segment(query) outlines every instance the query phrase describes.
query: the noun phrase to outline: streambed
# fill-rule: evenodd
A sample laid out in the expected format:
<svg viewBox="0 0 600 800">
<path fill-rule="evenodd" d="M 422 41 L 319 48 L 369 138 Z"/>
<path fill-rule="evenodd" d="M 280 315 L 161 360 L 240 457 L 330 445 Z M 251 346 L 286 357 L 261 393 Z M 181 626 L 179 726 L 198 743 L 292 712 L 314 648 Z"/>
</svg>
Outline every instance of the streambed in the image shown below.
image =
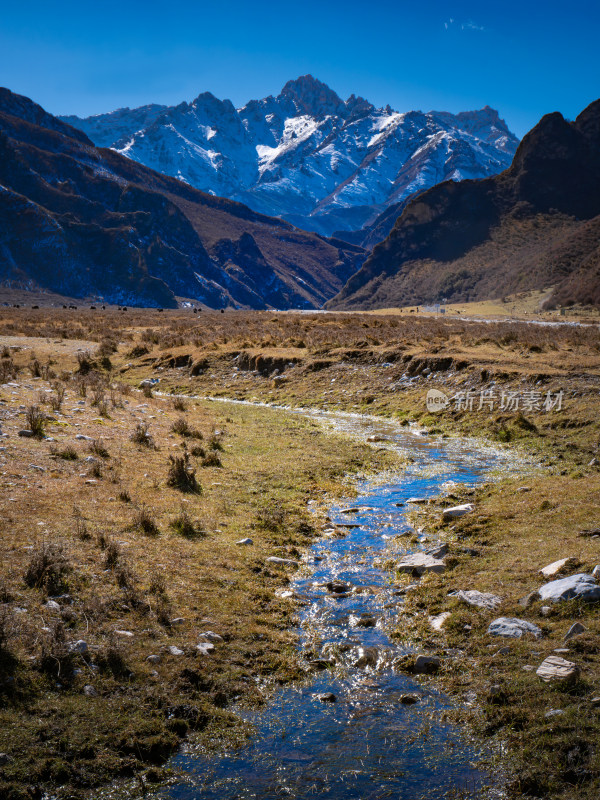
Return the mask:
<svg viewBox="0 0 600 800">
<path fill-rule="evenodd" d="M 382 446 L 394 448 L 411 461 L 402 473 L 363 480 L 356 485 L 358 496 L 330 505 L 331 529 L 348 531 L 342 538 L 335 534 L 314 543 L 288 589 L 297 598 L 301 655 L 317 669 L 304 684 L 275 689 L 261 710 L 236 709 L 252 725 L 253 734 L 245 747 L 223 753 L 180 752 L 170 763 L 182 778 L 161 793 L 163 800 L 266 800 L 278 797 L 337 800 L 405 800 L 502 797 L 502 790 L 489 765 L 489 755 L 460 728 L 445 721 L 445 710 L 454 703 L 419 680 L 394 669 L 394 661 L 408 650 L 389 635 L 399 622 L 398 607 L 403 602 L 391 574 L 381 565 L 386 559 L 435 545 L 437 539 L 424 536 L 418 544 L 410 544 L 408 534 L 414 533 L 406 519 L 410 499 L 436 497 L 455 484 L 475 485 L 495 470 L 508 471 L 517 466 L 507 453 L 466 441 L 432 439 L 383 420 L 351 414 L 286 410 L 306 414 L 338 430 L 364 439 L 379 436 Z M 348 591 L 331 593 L 331 582 L 348 585 Z M 329 702 L 319 698 L 330 694 Z M 445 658 L 457 657 L 449 651 Z"/>
</svg>

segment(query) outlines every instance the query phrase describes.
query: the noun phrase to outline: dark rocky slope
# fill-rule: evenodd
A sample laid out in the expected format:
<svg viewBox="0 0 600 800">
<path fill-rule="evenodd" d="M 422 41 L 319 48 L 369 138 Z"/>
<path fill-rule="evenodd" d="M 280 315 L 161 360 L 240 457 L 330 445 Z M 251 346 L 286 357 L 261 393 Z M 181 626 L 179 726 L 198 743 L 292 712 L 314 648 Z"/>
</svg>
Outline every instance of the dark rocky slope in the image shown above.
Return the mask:
<svg viewBox="0 0 600 800">
<path fill-rule="evenodd" d="M 377 308 L 445 300 L 459 302 L 503 296 L 521 290 L 555 287 L 549 303 L 600 303 L 600 123 L 600 101 L 595 101 L 570 123 L 559 113 L 547 114 L 521 142 L 510 168 L 497 176 L 481 180 L 442 183 L 419 195 L 407 205 L 388 237 L 373 249 L 371 256 L 327 307 L 338 309 Z"/>
<path fill-rule="evenodd" d="M 285 222 L 256 213 L 241 204 L 205 194 L 175 179 L 163 176 L 110 150 L 96 148 L 84 134 L 50 115 L 30 100 L 4 89 L 0 91 L 0 283 L 18 288 L 43 289 L 64 295 L 132 305 L 176 307 L 178 298 L 187 298 L 212 307 L 318 307 L 335 294 L 363 261 L 362 249 L 299 230 Z"/>
</svg>

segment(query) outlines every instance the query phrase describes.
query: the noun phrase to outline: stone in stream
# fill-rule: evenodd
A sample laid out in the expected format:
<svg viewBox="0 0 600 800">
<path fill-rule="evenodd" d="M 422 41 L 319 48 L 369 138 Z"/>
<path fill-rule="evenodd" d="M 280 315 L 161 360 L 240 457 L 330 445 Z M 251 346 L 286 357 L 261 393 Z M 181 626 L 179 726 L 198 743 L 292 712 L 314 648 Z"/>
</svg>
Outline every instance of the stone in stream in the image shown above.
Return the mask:
<svg viewBox="0 0 600 800">
<path fill-rule="evenodd" d="M 569 629 L 564 638 L 565 642 L 572 638 L 581 634 L 585 632 L 586 628 L 579 622 L 575 622 Z"/>
<path fill-rule="evenodd" d="M 536 674 L 545 682 L 560 681 L 570 682 L 579 676 L 579 667 L 574 663 L 566 660 L 558 656 L 548 656 L 536 670 Z"/>
<path fill-rule="evenodd" d="M 378 434 L 374 434 L 367 437 L 366 441 L 371 443 L 387 441 L 387 438 Z"/>
<path fill-rule="evenodd" d="M 356 660 L 354 662 L 354 666 L 360 668 L 371 666 L 376 666 L 379 659 L 379 650 L 375 647 L 361 647 L 358 648 Z"/>
<path fill-rule="evenodd" d="M 502 599 L 494 594 L 482 592 L 475 590 L 459 590 L 451 593 L 449 596 L 473 606 L 493 611 L 502 603 Z"/>
<path fill-rule="evenodd" d="M 516 618 L 501 617 L 491 622 L 488 628 L 487 634 L 513 638 L 521 638 L 524 634 L 529 633 L 533 634 L 535 638 L 541 638 L 542 632 L 539 627 L 527 621 Z"/>
<path fill-rule="evenodd" d="M 437 656 L 418 655 L 415 660 L 413 665 L 412 672 L 419 674 L 432 674 L 438 671 L 440 664 L 440 660 Z"/>
<path fill-rule="evenodd" d="M 396 567 L 397 571 L 421 574 L 425 572 L 443 573 L 446 568 L 445 562 L 441 560 L 422 552 L 420 553 L 410 554 L 405 556 L 397 563 Z"/>
<path fill-rule="evenodd" d="M 407 505 L 408 504 L 426 504 L 429 502 L 429 498 L 423 497 L 411 497 L 406 500 Z"/>
<path fill-rule="evenodd" d="M 331 581 L 326 584 L 327 589 L 330 593 L 337 594 L 346 594 L 351 591 L 351 586 L 345 582 L 339 581 Z"/>
<path fill-rule="evenodd" d="M 413 694 L 402 694 L 399 699 L 400 703 L 404 705 L 410 705 L 418 703 L 420 700 L 420 696 Z"/>
<path fill-rule="evenodd" d="M 600 600 L 600 587 L 593 576 L 585 573 L 580 573 L 564 578 L 560 579 L 544 584 L 539 590 L 540 597 L 544 600 L 549 600 L 553 602 L 558 602 L 573 599 L 578 599 L 586 601 L 595 601 Z"/>
<path fill-rule="evenodd" d="M 273 556 L 267 558 L 266 561 L 274 565 L 281 566 L 290 566 L 297 567 L 299 566 L 299 562 L 295 560 Z"/>
<path fill-rule="evenodd" d="M 573 565 L 577 560 L 573 557 L 566 557 L 550 564 L 542 568 L 540 572 L 544 577 L 549 578 L 554 576 L 561 572 L 565 568 Z"/>
<path fill-rule="evenodd" d="M 344 508 L 339 510 L 339 513 L 344 514 L 353 514 L 361 512 L 359 507 L 347 507 L 349 508 Z"/>
<path fill-rule="evenodd" d="M 465 515 L 473 510 L 473 505 L 469 503 L 445 509 L 442 512 L 442 517 L 443 521 L 447 521 L 459 518 Z"/>
<path fill-rule="evenodd" d="M 360 616 L 352 615 L 349 618 L 349 623 L 351 627 L 367 628 L 371 628 L 376 626 L 377 620 L 373 615 L 367 613 Z"/>
<path fill-rule="evenodd" d="M 331 703 L 336 702 L 337 698 L 332 692 L 322 693 L 323 694 L 314 695 L 319 701 Z"/>
</svg>

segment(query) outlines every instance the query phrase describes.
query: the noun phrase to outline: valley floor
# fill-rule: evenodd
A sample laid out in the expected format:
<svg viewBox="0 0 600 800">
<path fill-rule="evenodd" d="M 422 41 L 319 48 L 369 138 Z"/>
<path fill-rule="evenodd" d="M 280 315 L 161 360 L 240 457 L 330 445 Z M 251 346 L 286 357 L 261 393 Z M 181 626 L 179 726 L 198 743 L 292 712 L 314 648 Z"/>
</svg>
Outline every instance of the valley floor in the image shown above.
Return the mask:
<svg viewBox="0 0 600 800">
<path fill-rule="evenodd" d="M 537 468 L 522 481 L 502 478 L 476 491 L 473 513 L 452 524 L 441 524 L 438 504 L 415 511 L 414 523 L 450 542 L 449 571 L 423 578 L 406 599 L 396 637 L 437 654 L 450 647 L 464 651 L 463 666 L 423 678 L 472 703 L 455 713 L 483 734 L 504 741 L 513 765 L 510 792 L 515 797 L 593 798 L 599 788 L 600 652 L 596 604 L 559 603 L 546 612 L 535 596 L 518 603 L 542 584 L 541 567 L 570 555 L 567 572 L 590 572 L 600 560 L 600 340 L 597 327 L 556 327 L 388 315 L 171 312 L 8 309 L 0 313 L 2 446 L 2 612 L 0 630 L 2 688 L 0 777 L 6 797 L 30 797 L 51 786 L 58 797 L 90 796 L 106 780 L 145 772 L 146 784 L 169 777 L 161 765 L 185 735 L 219 743 L 239 740 L 246 734 L 226 708 L 234 696 L 259 704 L 256 677 L 285 681 L 303 678 L 291 634 L 294 604 L 276 595 L 286 582 L 286 569 L 267 561 L 271 555 L 295 560 L 320 530 L 319 517 L 308 516 L 306 501 L 349 491 L 343 477 L 350 471 L 400 468 L 386 449 L 327 434 L 312 421 L 255 407 L 176 399 L 168 395 L 210 396 L 378 415 L 426 428 L 431 436 L 475 435 L 516 450 Z M 581 668 L 580 679 L 568 685 L 543 684 L 532 669 L 558 648 Z M 486 633 L 490 620 L 499 615 L 526 619 L 542 627 L 544 639 L 492 640 Z M 460 587 L 499 594 L 504 602 L 496 614 L 448 599 L 449 589 Z M 451 400 L 444 412 L 430 413 L 424 399 L 430 387 L 444 391 Z M 43 411 L 39 438 L 18 435 L 36 420 L 27 411 L 34 405 Z M 562 647 L 565 632 L 577 620 L 587 631 Z M 449 611 L 442 630 L 433 631 L 427 619 Z M 397 573 L 399 589 L 413 580 Z"/>
</svg>

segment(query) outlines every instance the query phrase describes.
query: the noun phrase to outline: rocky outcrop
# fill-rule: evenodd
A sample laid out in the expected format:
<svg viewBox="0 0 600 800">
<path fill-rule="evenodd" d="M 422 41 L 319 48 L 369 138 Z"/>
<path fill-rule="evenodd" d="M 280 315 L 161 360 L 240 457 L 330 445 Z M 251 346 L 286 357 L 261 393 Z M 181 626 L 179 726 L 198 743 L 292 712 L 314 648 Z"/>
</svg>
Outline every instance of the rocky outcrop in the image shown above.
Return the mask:
<svg viewBox="0 0 600 800">
<path fill-rule="evenodd" d="M 565 302 L 600 303 L 600 249 L 597 242 L 600 225 L 600 101 L 593 102 L 574 122 L 568 122 L 558 113 L 547 114 L 521 142 L 509 169 L 496 176 L 476 181 L 442 182 L 409 202 L 386 240 L 376 246 L 369 258 L 328 307 L 338 309 L 389 307 L 442 301 L 462 302 L 506 295 L 518 291 L 556 286 L 548 303 Z"/>
</svg>

